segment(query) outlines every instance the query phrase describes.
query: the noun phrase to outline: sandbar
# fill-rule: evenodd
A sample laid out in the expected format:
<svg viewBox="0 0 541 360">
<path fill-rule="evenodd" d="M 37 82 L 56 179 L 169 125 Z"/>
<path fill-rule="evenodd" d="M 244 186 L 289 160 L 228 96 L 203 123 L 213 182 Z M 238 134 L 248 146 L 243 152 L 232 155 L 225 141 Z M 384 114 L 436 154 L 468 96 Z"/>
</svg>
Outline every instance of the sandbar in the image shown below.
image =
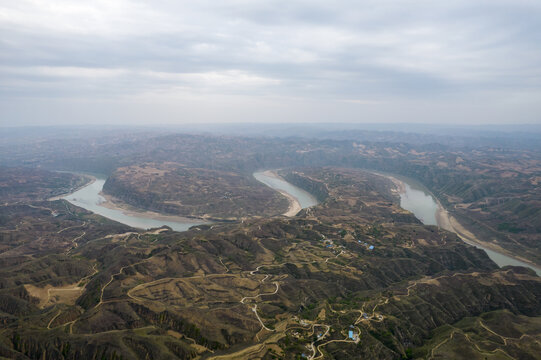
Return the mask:
<svg viewBox="0 0 541 360">
<path fill-rule="evenodd" d="M 538 265 L 527 259 L 519 256 L 495 244 L 481 240 L 468 230 L 454 217 L 443 206 L 437 197 L 429 192 L 432 197 L 436 202 L 437 206 L 436 215 L 436 220 L 438 227 L 456 234 L 461 240 L 470 245 L 489 249 L 497 253 L 528 264 L 536 268 L 540 268 Z M 388 174 L 376 173 L 378 175 L 383 176 L 391 180 L 396 187 L 395 191 L 396 191 L 400 194 L 404 194 L 406 187 L 405 182 Z"/>
<path fill-rule="evenodd" d="M 279 189 L 274 189 L 287 198 L 289 202 L 289 207 L 285 213 L 281 214 L 288 217 L 294 217 L 302 208 L 298 199 L 289 193 L 283 190 Z M 267 170 L 262 173 L 263 175 L 284 181 L 286 181 L 282 177 L 272 170 Z"/>
<path fill-rule="evenodd" d="M 120 211 L 126 215 L 136 217 L 148 218 L 151 219 L 156 220 L 173 222 L 188 223 L 201 224 L 201 221 L 206 221 L 210 222 L 210 219 L 204 215 L 201 217 L 186 217 L 174 215 L 168 215 L 146 210 L 139 209 L 131 206 L 117 199 L 110 195 L 106 194 L 103 191 L 98 194 L 103 197 L 106 201 L 99 204 L 101 206 L 109 209 L 116 210 Z"/>
</svg>

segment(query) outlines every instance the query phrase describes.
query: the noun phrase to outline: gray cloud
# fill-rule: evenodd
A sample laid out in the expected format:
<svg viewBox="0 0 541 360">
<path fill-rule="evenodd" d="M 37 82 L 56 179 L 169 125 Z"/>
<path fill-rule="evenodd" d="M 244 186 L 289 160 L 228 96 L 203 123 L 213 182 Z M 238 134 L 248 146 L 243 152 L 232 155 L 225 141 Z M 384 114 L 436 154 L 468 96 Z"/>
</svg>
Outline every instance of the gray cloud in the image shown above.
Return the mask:
<svg viewBox="0 0 541 360">
<path fill-rule="evenodd" d="M 173 1 L 55 1 L 22 0 L 0 3 L 0 88 L 1 124 L 24 123 L 67 123 L 83 121 L 95 114 L 104 122 L 157 121 L 162 123 L 184 121 L 275 121 L 279 120 L 354 121 L 540 122 L 541 105 L 541 5 L 535 1 L 511 0 L 437 2 L 433 1 L 249 1 L 245 0 L 181 2 Z M 77 106 L 88 109 L 85 116 L 75 117 Z"/>
</svg>

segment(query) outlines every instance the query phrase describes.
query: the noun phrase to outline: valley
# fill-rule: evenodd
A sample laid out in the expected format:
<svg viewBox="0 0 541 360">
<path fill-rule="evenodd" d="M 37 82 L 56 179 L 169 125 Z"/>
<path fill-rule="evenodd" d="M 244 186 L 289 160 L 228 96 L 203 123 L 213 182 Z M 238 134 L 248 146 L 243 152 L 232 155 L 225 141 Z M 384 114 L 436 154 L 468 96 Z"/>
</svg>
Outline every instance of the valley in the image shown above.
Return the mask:
<svg viewBox="0 0 541 360">
<path fill-rule="evenodd" d="M 96 353 L 105 358 L 136 357 L 142 352 L 154 358 L 203 358 L 208 359 L 261 358 L 295 358 L 303 355 L 310 359 L 358 357 L 398 358 L 434 357 L 441 353 L 450 353 L 466 339 L 474 354 L 507 354 L 511 358 L 535 358 L 540 305 L 541 283 L 535 273 L 523 268 L 498 268 L 483 251 L 465 244 L 456 235 L 434 226 L 425 226 L 410 213 L 400 207 L 400 197 L 392 182 L 380 176 L 358 170 L 338 168 L 279 170 L 280 176 L 316 193 L 322 203 L 303 209 L 294 217 L 247 218 L 239 222 L 194 225 L 183 233 L 164 227 L 142 231 L 106 219 L 60 200 L 24 207 L 3 207 L 2 244 L 6 243 L 11 230 L 24 230 L 29 237 L 18 237 L 0 256 L 5 268 L 20 275 L 22 269 L 39 268 L 44 277 L 16 277 L 4 283 L 0 291 L 3 331 L 1 352 L 8 357 L 36 357 L 44 351 L 66 358 L 92 358 Z M 532 338 L 509 339 L 501 343 L 497 339 L 489 346 L 476 340 L 460 321 L 465 317 L 488 319 L 490 311 L 507 311 L 509 325 L 531 318 Z M 487 320 L 474 320 L 483 331 L 499 333 Z M 24 218 L 30 208 L 41 215 Z M 42 240 L 30 236 L 38 229 Z M 451 332 L 441 327 L 452 323 Z M 48 245 L 46 249 L 40 246 L 45 240 Z"/>
<path fill-rule="evenodd" d="M 0 2 L 0 360 L 541 360 L 541 3 L 537 1 L 169 1 L 121 1 L 25 0 Z"/>
<path fill-rule="evenodd" d="M 454 139 L 456 146 L 437 138 L 440 143 L 430 142 L 433 137 L 414 134 L 403 135 L 398 139 L 383 132 L 372 141 L 366 139 L 363 132 L 325 138 L 288 138 L 248 137 L 223 135 L 171 134 L 151 133 L 147 135 L 135 134 L 123 137 L 113 134 L 96 137 L 69 139 L 61 143 L 45 138 L 40 140 L 39 152 L 17 140 L 0 149 L 5 155 L 0 165 L 13 166 L 23 163 L 27 166 L 48 169 L 111 174 L 119 168 L 149 164 L 174 163 L 193 169 L 203 169 L 236 173 L 250 183 L 252 173 L 261 169 L 331 166 L 368 169 L 407 177 L 425 185 L 455 219 L 467 230 L 483 241 L 538 265 L 541 261 L 538 244 L 541 228 L 539 212 L 541 197 L 537 179 L 541 177 L 541 160 L 538 144 L 527 139 L 498 145 L 498 138 L 483 139 L 463 137 Z M 138 195 L 132 204 L 143 207 L 152 201 Z M 221 206 L 230 206 L 232 200 L 221 199 Z M 205 211 L 196 212 L 197 216 L 204 216 Z M 238 213 L 236 217 L 245 215 Z"/>
</svg>

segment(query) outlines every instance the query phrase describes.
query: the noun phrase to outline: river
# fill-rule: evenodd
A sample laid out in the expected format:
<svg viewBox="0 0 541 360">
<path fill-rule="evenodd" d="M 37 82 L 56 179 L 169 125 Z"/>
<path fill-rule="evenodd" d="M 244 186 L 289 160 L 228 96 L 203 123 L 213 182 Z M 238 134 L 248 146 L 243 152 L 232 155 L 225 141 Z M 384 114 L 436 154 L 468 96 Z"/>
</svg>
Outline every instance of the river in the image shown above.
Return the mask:
<svg viewBox="0 0 541 360">
<path fill-rule="evenodd" d="M 145 229 L 156 228 L 166 225 L 176 231 L 186 231 L 192 226 L 202 224 L 206 222 L 189 219 L 185 221 L 175 221 L 158 219 L 155 217 L 149 217 L 144 213 L 136 214 L 129 212 L 104 206 L 104 204 L 107 200 L 100 194 L 106 181 L 105 177 L 98 175 L 93 175 L 94 181 L 80 189 L 62 198 L 75 205 L 110 219 L 135 228 Z M 257 180 L 276 190 L 285 192 L 298 202 L 301 208 L 313 206 L 318 203 L 314 196 L 304 190 L 293 185 L 280 178 L 278 178 L 267 172 L 256 172 L 253 175 Z"/>
<path fill-rule="evenodd" d="M 206 222 L 194 220 L 178 221 L 163 220 L 147 216 L 143 213 L 135 215 L 124 211 L 103 206 L 106 200 L 101 194 L 106 178 L 97 176 L 95 180 L 88 185 L 62 198 L 73 204 L 115 221 L 137 228 L 145 229 L 156 228 L 165 225 L 176 231 L 186 231 L 192 226 L 205 223 Z M 438 225 L 437 213 L 439 206 L 432 194 L 421 184 L 411 179 L 395 175 L 390 175 L 403 183 L 404 188 L 400 195 L 400 207 L 412 212 L 424 225 Z M 300 208 L 306 208 L 319 204 L 314 196 L 302 189 L 293 185 L 269 171 L 260 171 L 253 174 L 254 178 L 277 191 L 284 192 L 297 201 Z M 532 268 L 540 276 L 541 270 L 525 262 L 513 258 L 464 239 L 468 243 L 484 250 L 493 261 L 500 266 L 512 265 Z"/>
<path fill-rule="evenodd" d="M 107 179 L 98 176 L 92 183 L 62 198 L 75 205 L 110 219 L 135 228 L 147 229 L 160 227 L 164 225 L 168 226 L 176 231 L 186 231 L 192 226 L 204 223 L 203 221 L 189 220 L 185 222 L 162 220 L 148 217 L 143 213 L 140 215 L 133 215 L 123 211 L 102 206 L 107 200 L 100 194 Z"/>
<path fill-rule="evenodd" d="M 437 213 L 440 206 L 432 194 L 421 184 L 411 179 L 395 175 L 390 175 L 400 181 L 405 185 L 400 194 L 400 206 L 405 209 L 411 212 L 425 225 L 443 225 L 438 223 Z M 541 276 L 541 269 L 527 263 L 500 253 L 475 243 L 462 238 L 467 243 L 484 250 L 487 254 L 497 265 L 501 267 L 509 265 L 527 267 L 533 269 L 537 274 Z M 447 230 L 453 231 L 451 228 Z"/>
<path fill-rule="evenodd" d="M 296 200 L 297 200 L 299 204 L 302 209 L 314 206 L 318 204 L 317 199 L 313 195 L 302 189 L 298 187 L 293 185 L 282 178 L 277 176 L 271 171 L 259 171 L 254 173 L 253 174 L 254 178 L 266 185 L 278 191 L 282 191 L 288 194 Z"/>
</svg>

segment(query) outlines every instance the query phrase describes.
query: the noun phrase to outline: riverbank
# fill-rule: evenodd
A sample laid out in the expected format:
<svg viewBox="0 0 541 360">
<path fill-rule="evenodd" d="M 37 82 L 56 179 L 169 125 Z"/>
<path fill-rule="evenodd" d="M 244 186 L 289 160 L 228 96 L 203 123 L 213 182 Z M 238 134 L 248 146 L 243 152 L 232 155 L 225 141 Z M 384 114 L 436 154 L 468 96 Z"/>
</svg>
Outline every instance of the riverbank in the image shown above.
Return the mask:
<svg viewBox="0 0 541 360">
<path fill-rule="evenodd" d="M 192 226 L 200 224 L 208 224 L 214 222 L 225 222 L 238 221 L 243 219 L 231 218 L 216 218 L 209 216 L 184 216 L 165 214 L 153 211 L 136 208 L 121 201 L 108 194 L 103 193 L 103 187 L 106 181 L 105 177 L 99 175 L 95 176 L 87 174 L 78 174 L 90 180 L 73 192 L 53 198 L 50 200 L 63 199 L 73 204 L 110 219 L 136 228 L 146 229 L 160 227 L 164 225 L 171 227 L 174 231 L 184 231 Z M 290 217 L 296 215 L 302 208 L 303 201 L 298 198 L 293 190 L 291 195 L 286 188 L 278 189 L 271 183 L 276 182 L 284 183 L 289 186 L 293 187 L 273 171 L 265 172 L 265 177 L 270 184 L 265 184 L 277 190 L 288 199 L 289 206 L 284 215 Z M 284 186 L 280 184 L 279 188 Z"/>
<path fill-rule="evenodd" d="M 100 202 L 98 205 L 108 209 L 122 212 L 125 215 L 135 217 L 141 217 L 159 221 L 174 222 L 201 224 L 201 222 L 210 222 L 211 220 L 203 218 L 192 218 L 170 215 L 166 215 L 150 211 L 146 211 L 134 208 L 126 204 L 115 201 L 112 196 L 105 194 L 101 191 L 98 195 L 102 197 L 105 201 Z M 99 179 L 95 176 L 84 173 L 72 173 L 87 179 L 89 180 L 76 188 L 71 192 L 56 196 L 48 199 L 49 201 L 53 201 L 67 198 L 69 196 L 95 183 Z"/>
<path fill-rule="evenodd" d="M 441 225 L 438 217 L 438 226 L 456 234 L 467 244 L 474 246 L 482 247 L 485 251 L 490 250 L 499 255 L 508 257 L 517 261 L 522 262 L 531 267 L 539 274 L 541 274 L 541 267 L 527 259 L 512 253 L 509 251 L 495 244 L 481 240 L 468 230 L 454 217 L 448 213 L 448 211 L 440 207 L 438 212 L 441 213 Z M 438 200 L 438 205 L 440 205 Z"/>
<path fill-rule="evenodd" d="M 194 225 L 210 223 L 209 220 L 196 219 L 177 216 L 172 216 L 151 212 L 142 211 L 139 209 L 130 209 L 107 199 L 102 193 L 103 186 L 105 183 L 105 178 L 96 176 L 95 179 L 80 189 L 70 194 L 63 196 L 62 199 L 67 201 L 74 205 L 85 209 L 99 215 L 135 228 L 146 229 L 157 228 L 167 226 L 176 231 L 185 231 Z"/>
<path fill-rule="evenodd" d="M 295 216 L 302 208 L 300 203 L 298 199 L 292 195 L 285 191 L 280 189 L 274 189 L 277 191 L 288 199 L 289 203 L 289 207 L 287 211 L 281 215 L 289 217 Z M 285 181 L 282 177 L 272 170 L 267 170 L 261 173 L 261 174 L 272 178 L 280 180 Z"/>
<path fill-rule="evenodd" d="M 67 193 L 62 194 L 46 199 L 49 201 L 54 201 L 62 199 L 67 196 L 80 190 L 94 183 L 97 179 L 97 178 L 91 175 L 87 174 L 75 173 L 71 173 L 80 176 L 89 180 L 83 184 L 82 184 L 71 191 Z"/>
<path fill-rule="evenodd" d="M 128 216 L 146 218 L 159 221 L 188 223 L 193 222 L 194 224 L 201 224 L 201 222 L 210 222 L 214 219 L 203 217 L 185 217 L 173 215 L 168 215 L 146 210 L 138 209 L 117 200 L 110 195 L 100 192 L 99 195 L 106 200 L 100 203 L 99 205 L 108 209 L 119 211 Z"/>
<path fill-rule="evenodd" d="M 539 274 L 541 274 L 541 268 L 529 260 L 516 255 L 501 247 L 489 242 L 481 240 L 468 230 L 454 217 L 445 209 L 439 200 L 433 194 L 426 190 L 436 203 L 437 207 L 435 215 L 437 226 L 445 230 L 455 233 L 461 240 L 470 245 L 478 247 L 486 251 L 495 262 L 503 262 L 505 257 L 506 257 L 512 260 L 505 261 L 512 265 L 527 266 L 534 269 Z M 396 187 L 395 191 L 401 195 L 405 193 L 406 189 L 406 183 L 403 181 L 391 175 L 379 173 L 375 174 L 385 177 L 393 182 Z"/>
</svg>

